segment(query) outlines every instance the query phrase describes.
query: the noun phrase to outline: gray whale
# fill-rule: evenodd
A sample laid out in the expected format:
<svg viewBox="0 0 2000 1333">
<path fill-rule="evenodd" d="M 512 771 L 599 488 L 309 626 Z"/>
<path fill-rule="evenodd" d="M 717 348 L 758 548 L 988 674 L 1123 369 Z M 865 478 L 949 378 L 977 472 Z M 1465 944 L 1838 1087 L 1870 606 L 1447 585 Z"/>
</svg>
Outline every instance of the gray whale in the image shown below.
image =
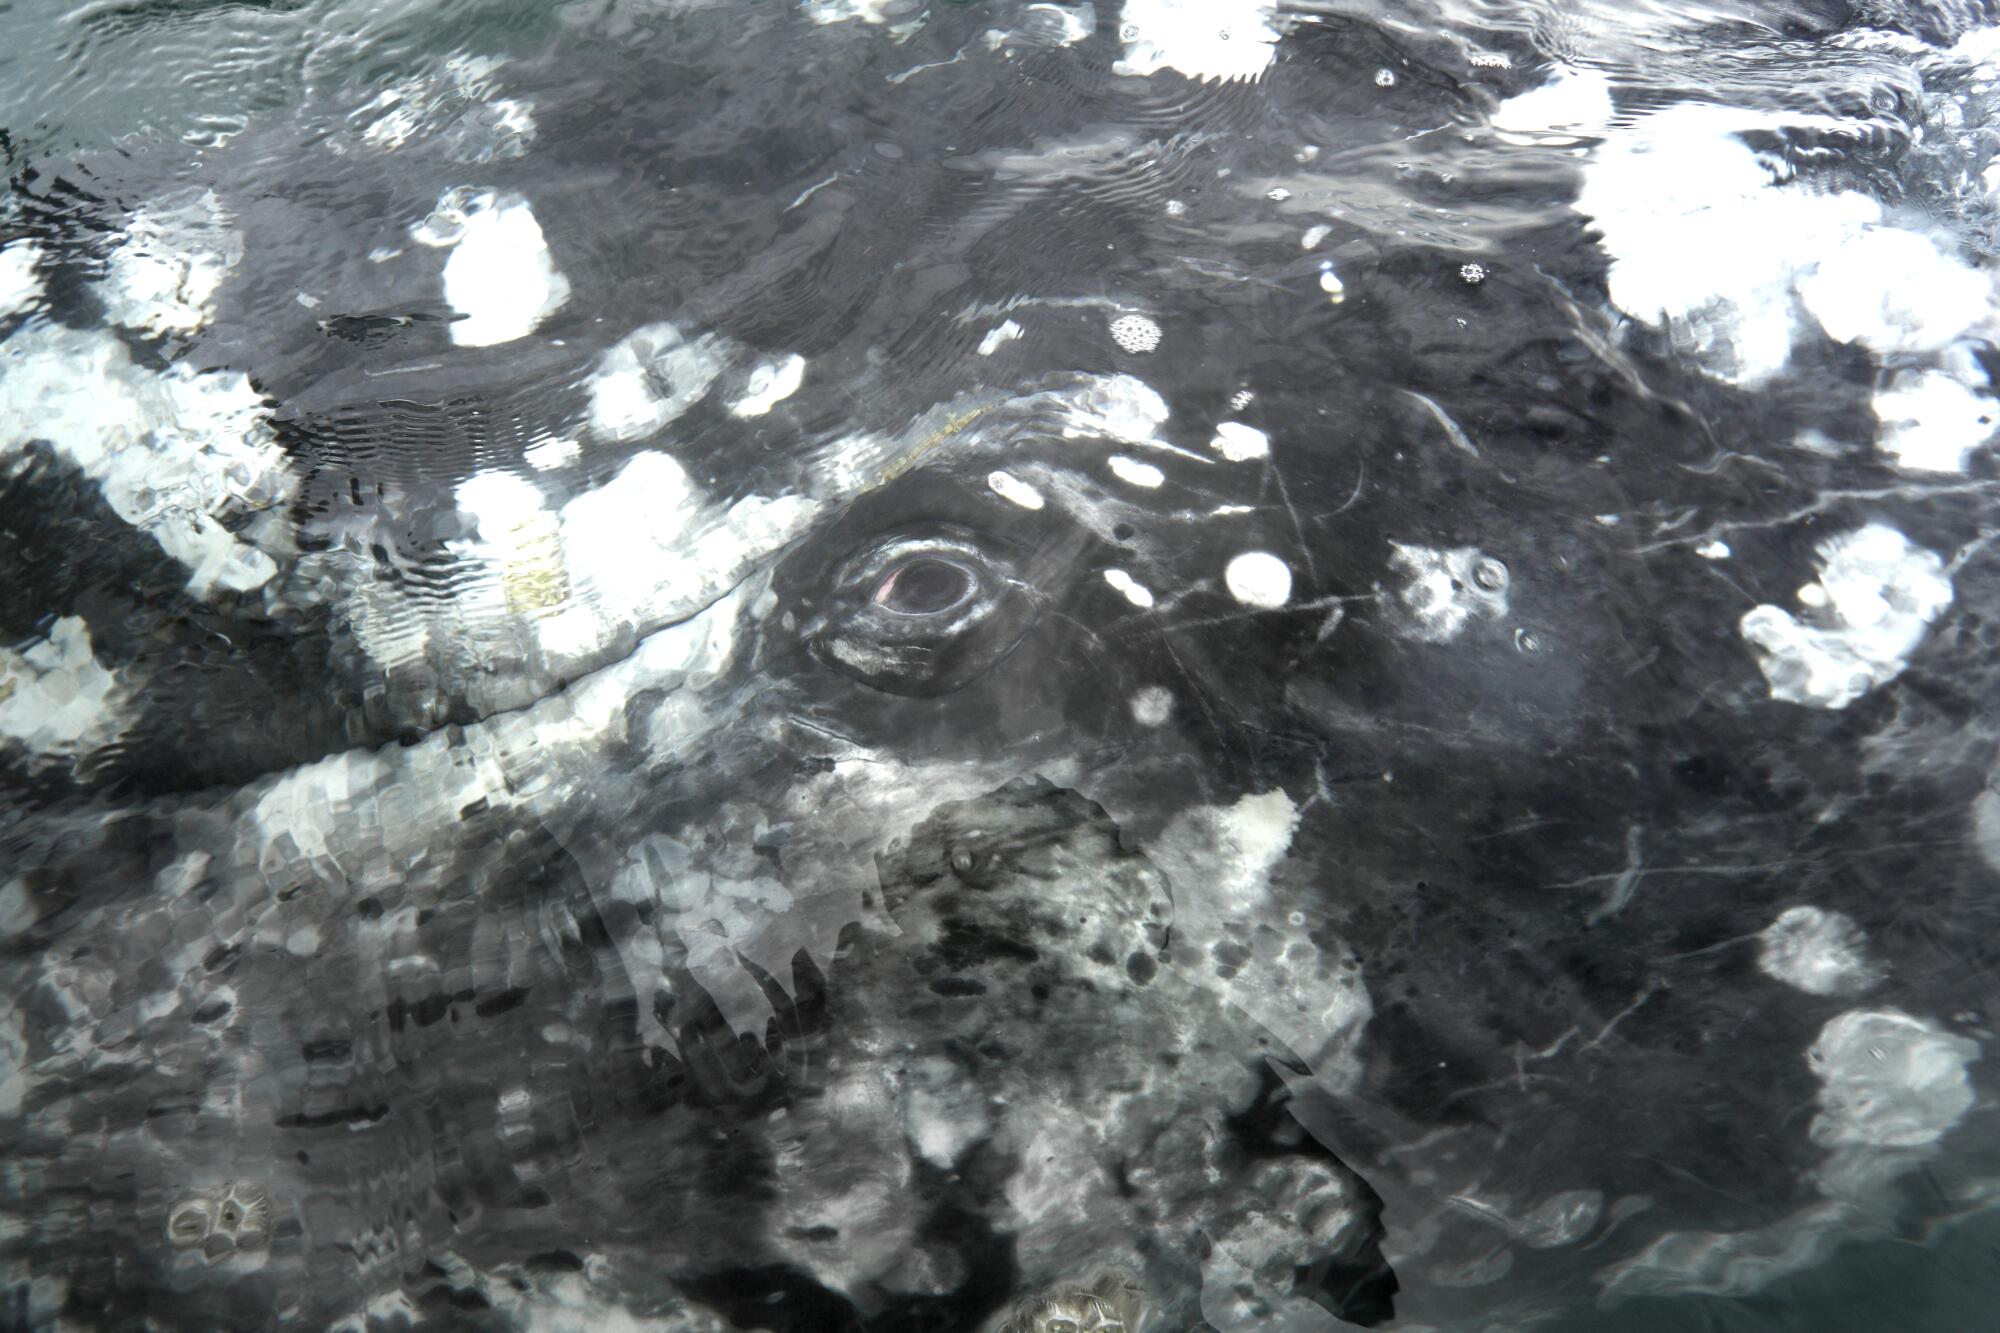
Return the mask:
<svg viewBox="0 0 2000 1333">
<path fill-rule="evenodd" d="M 618 6 L 505 63 L 456 57 L 371 95 L 323 88 L 209 149 L 19 159 L 3 233 L 32 290 L 5 316 L 0 566 L 7 622 L 0 1121 L 9 1145 L 8 1322 L 22 1326 L 509 1328 L 625 1318 L 656 1329 L 958 1329 L 1088 1318 L 1156 1328 L 1511 1328 L 1659 1292 L 1747 1293 L 1859 1236 L 1911 1233 L 1990 1199 L 1990 911 L 2000 840 L 1994 773 L 1990 456 L 1922 474 L 1891 405 L 1991 354 L 1981 324 L 1929 339 L 1930 308 L 1853 335 L 1808 276 L 1781 373 L 1752 377 L 1750 323 L 1627 309 L 1642 248 L 1597 175 L 1575 185 L 1577 137 L 1615 167 L 1623 130 L 1514 129 L 1541 73 L 1519 34 L 1482 33 L 1507 66 L 1359 18 L 1242 5 L 1229 54 L 1197 68 L 1159 3 L 1089 6 Z M 1836 252 L 1906 253 L 1910 229 L 1880 217 L 1842 233 Z M 1716 154 L 1759 151 L 1769 127 L 1726 130 Z M 1529 137 L 1512 175 L 1490 163 L 1500 134 Z"/>
</svg>

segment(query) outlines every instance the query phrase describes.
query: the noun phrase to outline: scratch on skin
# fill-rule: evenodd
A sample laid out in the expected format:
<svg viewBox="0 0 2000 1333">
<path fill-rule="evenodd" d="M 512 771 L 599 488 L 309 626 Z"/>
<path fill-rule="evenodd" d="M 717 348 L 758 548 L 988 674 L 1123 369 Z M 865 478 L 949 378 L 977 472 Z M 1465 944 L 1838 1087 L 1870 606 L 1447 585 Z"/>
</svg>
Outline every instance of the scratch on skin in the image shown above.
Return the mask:
<svg viewBox="0 0 2000 1333">
<path fill-rule="evenodd" d="M 1619 912 L 1631 901 L 1645 872 L 1642 844 L 1644 827 L 1634 824 L 1628 831 L 1626 842 L 1627 866 L 1618 876 L 1604 903 L 1587 917 L 1587 923 L 1593 925 L 1608 916 Z"/>
<path fill-rule="evenodd" d="M 1453 446 L 1476 459 L 1482 455 L 1464 431 L 1444 410 L 1437 402 L 1423 394 L 1406 389 L 1400 391 L 1426 408 L 1438 422 Z"/>
<path fill-rule="evenodd" d="M 839 172 L 835 172 L 823 180 L 809 187 L 804 191 L 783 211 L 788 212 L 799 207 L 820 190 L 833 183 L 839 178 Z"/>
</svg>

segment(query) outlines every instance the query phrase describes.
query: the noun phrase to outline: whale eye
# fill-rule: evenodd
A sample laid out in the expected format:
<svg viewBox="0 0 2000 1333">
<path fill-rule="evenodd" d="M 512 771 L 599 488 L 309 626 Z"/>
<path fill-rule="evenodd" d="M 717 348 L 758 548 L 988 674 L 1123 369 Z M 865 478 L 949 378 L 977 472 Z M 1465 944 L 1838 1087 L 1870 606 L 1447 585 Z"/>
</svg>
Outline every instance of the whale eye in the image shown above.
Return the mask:
<svg viewBox="0 0 2000 1333">
<path fill-rule="evenodd" d="M 960 565 L 929 557 L 917 557 L 891 569 L 876 589 L 872 599 L 874 604 L 901 615 L 931 615 L 950 611 L 966 600 L 976 588 L 976 577 Z"/>
<path fill-rule="evenodd" d="M 961 688 L 1003 659 L 1019 642 L 1036 617 L 1040 599 L 1003 550 L 965 530 L 941 527 L 882 538 L 857 550 L 834 568 L 821 613 L 810 630 L 814 654 L 836 670 L 885 693 L 931 697 Z"/>
</svg>

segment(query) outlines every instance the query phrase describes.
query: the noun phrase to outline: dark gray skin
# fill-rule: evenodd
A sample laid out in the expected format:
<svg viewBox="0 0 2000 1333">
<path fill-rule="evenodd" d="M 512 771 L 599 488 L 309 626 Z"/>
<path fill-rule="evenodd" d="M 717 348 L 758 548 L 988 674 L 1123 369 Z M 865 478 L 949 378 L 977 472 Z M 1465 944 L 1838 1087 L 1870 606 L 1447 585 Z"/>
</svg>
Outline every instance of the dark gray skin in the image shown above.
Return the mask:
<svg viewBox="0 0 2000 1333">
<path fill-rule="evenodd" d="M 248 246 L 205 331 L 139 352 L 248 371 L 274 404 L 299 489 L 285 516 L 300 549 L 267 599 L 206 598 L 46 450 L 10 461 L 3 501 L 8 638 L 31 643 L 48 614 L 76 615 L 144 701 L 126 736 L 64 771 L 9 761 L 5 984 L 22 1034 L 6 1258 L 100 1325 L 312 1327 L 399 1290 L 431 1327 L 513 1326 L 558 1289 L 700 1329 L 782 1313 L 797 1327 L 963 1328 L 1108 1265 L 1132 1268 L 1175 1329 L 1228 1292 L 1196 1256 L 1243 1246 L 1257 1298 L 1375 1295 L 1372 1189 L 1404 1320 L 1439 1327 L 1521 1327 L 1675 1272 L 1633 1263 L 1670 1235 L 1774 1231 L 1827 1202 L 1810 1048 L 1825 1022 L 1860 1005 L 1925 1015 L 1956 1041 L 1987 1041 L 1994 881 L 1970 813 L 1991 779 L 1999 601 L 1983 546 L 1989 486 L 1919 495 L 1868 455 L 1867 389 L 1849 348 L 1802 346 L 1800 382 L 1751 399 L 1612 339 L 1585 222 L 1554 213 L 1497 234 L 1511 260 L 1467 287 L 1451 250 L 1345 223 L 1333 238 L 1350 294 L 1334 309 L 1291 231 L 1242 236 L 1247 197 L 1215 183 L 1292 170 L 1297 143 L 1416 142 L 1417 186 L 1355 167 L 1355 191 L 1475 211 L 1439 114 L 1464 122 L 1525 74 L 1478 86 L 1360 23 L 1301 29 L 1258 87 L 1113 78 L 1113 37 L 925 71 L 941 90 L 914 100 L 886 77 L 957 52 L 990 17 L 954 10 L 905 47 L 773 12 L 689 18 L 665 40 L 522 61 L 508 90 L 537 101 L 543 149 L 474 169 L 425 141 L 390 162 L 333 150 L 349 107 L 263 124 L 185 171 L 139 160 L 28 182 L 18 226 L 47 245 L 56 313 L 83 326 L 118 210 L 190 182 L 219 189 Z M 594 492 L 640 451 L 669 451 L 713 500 L 808 494 L 824 508 L 717 588 L 563 670 L 388 674 L 360 645 L 342 601 L 308 601 L 322 546 L 351 590 L 438 562 L 470 531 L 451 488 L 576 423 L 596 357 L 659 318 L 742 345 L 716 390 L 658 438 L 606 443 L 544 485 L 556 501 Z M 1953 602 L 1899 681 L 1838 714 L 1775 703 L 1734 623 L 1812 577 L 1812 542 L 1874 519 L 1964 563 Z M 470 176 L 531 198 L 573 297 L 534 337 L 496 348 L 454 347 L 432 252 L 367 261 Z M 1041 898 L 1136 884 L 1146 864 L 1169 875 L 1177 919 L 1221 922 L 1141 985 L 1123 948 L 1098 961 Z M 831 645 L 881 635 L 882 550 L 930 540 L 978 572 L 981 619 L 905 634 L 864 668 Z M 1800 994 L 1757 971 L 1755 933 L 1798 904 L 1850 915 L 1884 975 L 1864 996 Z M 1993 1134 L 1984 1099 L 1940 1148 L 1883 1160 L 1933 1173 L 1871 1194 L 1827 1236 L 1913 1228 L 1974 1205 Z M 1416 637 L 1391 542 L 1477 548 L 1504 566 L 1506 610 L 1445 643 Z M 1071 1150 L 1078 1178 L 1132 1167 L 1083 1224 L 1018 1214 L 1024 1135 L 1083 1102 L 1109 1111 Z M 1351 1062 L 1291 1011 L 1270 959 L 1352 959 L 1371 1005 Z M 1056 399 L 1114 371 L 1144 378 L 1171 406 L 1160 452 L 1066 426 Z M 897 1102 L 838 1096 L 833 1059 L 944 1104 L 1008 1097 L 985 1139 L 925 1156 Z M 1225 894 L 1237 856 L 1206 819 L 1279 792 L 1300 817 L 1253 913 Z M 951 899 L 981 907 L 1025 955 L 941 961 L 926 927 Z M 755 426 L 722 408 L 758 356 L 807 355 L 802 391 Z M 1227 594 L 1222 570 L 1242 550 L 1274 551 L 1295 574 L 1287 606 L 1254 611 Z M 1015 308 L 1028 335 L 984 359 L 963 312 L 1024 294 L 1111 304 Z M 1011 162 L 1069 137 L 1113 166 L 1021 181 Z M 1232 415 L 1271 433 L 1269 463 L 1196 462 Z M 950 855 L 972 828 L 999 838 L 1006 876 L 966 886 Z M 1152 1050 L 1199 1073 L 1122 1090 L 1093 1079 Z M 1131 306 L 1167 331 L 1158 353 L 1121 353 L 1104 323 Z M 1034 1022 L 1068 1035 L 995 1055 L 961 1038 Z M 1258 1233 L 1257 1209 L 1332 1194 L 1340 1211 Z M 879 1193 L 867 1230 L 828 1220 L 852 1173 Z M 1032 513 L 992 493 L 1001 466 L 1062 497 Z M 263 1191 L 271 1219 L 216 1240 L 221 1206 Z M 890 441 L 842 488 L 824 475 L 869 430 Z M 1118 485 L 1104 467 L 1121 450 L 1163 470 L 1157 490 Z M 1167 723 L 1142 726 L 1129 705 L 1152 685 L 1173 696 Z M 1161 596 L 1138 609 L 1103 580 L 1115 568 Z M 1844 446 L 1808 456 L 1778 445 L 1811 426 Z M 1726 572 L 1692 554 L 1711 530 L 1738 552 Z M 1427 395 L 1478 447 L 1468 454 L 1409 393 Z M 8 1319 L 54 1322 L 23 1295 Z"/>
</svg>

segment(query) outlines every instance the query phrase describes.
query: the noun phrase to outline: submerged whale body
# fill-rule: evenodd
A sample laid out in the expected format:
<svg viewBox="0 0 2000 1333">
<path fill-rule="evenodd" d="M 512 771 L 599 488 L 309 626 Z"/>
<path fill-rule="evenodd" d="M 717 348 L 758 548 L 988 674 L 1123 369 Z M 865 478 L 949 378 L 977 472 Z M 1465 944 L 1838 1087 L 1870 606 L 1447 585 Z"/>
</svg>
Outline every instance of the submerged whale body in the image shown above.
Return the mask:
<svg viewBox="0 0 2000 1333">
<path fill-rule="evenodd" d="M 1976 111 L 1978 33 L 1808 7 L 1668 25 L 1691 81 L 1799 61 L 1800 100 L 1694 106 L 1644 87 L 1615 13 L 1440 15 L 1420 33 L 1327 6 L 997 3 L 929 9 L 817 0 L 795 6 L 598 4 L 384 75 L 327 73 L 217 141 L 92 152 L 21 137 L 0 234 L 0 761 L 0 1129 L 8 1145 L 5 1322 L 24 1327 L 862 1329 L 1526 1329 L 1663 1295 L 1749 1295 L 1860 1241 L 1978 1214 L 1995 1192 L 1987 1064 L 1996 866 L 1991 289 L 1979 234 L 1933 232 L 1867 190 L 1893 177 L 1914 200 L 1961 176 L 1916 129 Z M 428 49 L 371 28 L 358 51 Z"/>
</svg>

